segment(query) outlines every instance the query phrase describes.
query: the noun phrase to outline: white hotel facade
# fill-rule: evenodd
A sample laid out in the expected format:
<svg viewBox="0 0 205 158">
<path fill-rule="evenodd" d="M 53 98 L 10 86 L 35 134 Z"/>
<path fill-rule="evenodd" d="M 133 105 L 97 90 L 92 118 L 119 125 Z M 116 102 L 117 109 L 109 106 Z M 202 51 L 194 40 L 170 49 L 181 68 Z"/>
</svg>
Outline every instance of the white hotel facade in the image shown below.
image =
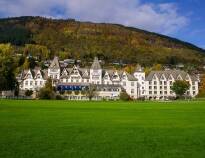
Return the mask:
<svg viewBox="0 0 205 158">
<path fill-rule="evenodd" d="M 87 98 L 82 94 L 75 94 L 74 91 L 79 91 L 83 90 L 87 86 L 92 85 L 96 85 L 98 94 L 95 99 L 118 99 L 121 91 L 126 91 L 131 98 L 136 99 L 143 97 L 149 99 L 164 99 L 175 96 L 171 89 L 172 84 L 177 80 L 187 80 L 190 84 L 190 88 L 187 92 L 187 94 L 194 98 L 198 93 L 198 81 L 197 77 L 191 75 L 183 71 L 176 70 L 158 71 L 153 71 L 147 76 L 145 76 L 145 72 L 140 67 L 132 74 L 122 71 L 106 69 L 102 69 L 102 68 L 97 58 L 95 58 L 91 67 L 87 69 L 88 68 L 81 68 L 75 65 L 71 68 L 61 68 L 58 58 L 59 57 L 55 57 L 47 70 L 33 69 L 35 70 L 25 70 L 17 77 L 19 84 L 20 89 L 24 91 L 29 90 L 37 91 L 45 85 L 47 79 L 51 78 L 53 82 L 53 86 L 55 86 L 58 91 L 73 91 L 69 94 L 65 94 L 66 99 L 81 100 Z"/>
</svg>

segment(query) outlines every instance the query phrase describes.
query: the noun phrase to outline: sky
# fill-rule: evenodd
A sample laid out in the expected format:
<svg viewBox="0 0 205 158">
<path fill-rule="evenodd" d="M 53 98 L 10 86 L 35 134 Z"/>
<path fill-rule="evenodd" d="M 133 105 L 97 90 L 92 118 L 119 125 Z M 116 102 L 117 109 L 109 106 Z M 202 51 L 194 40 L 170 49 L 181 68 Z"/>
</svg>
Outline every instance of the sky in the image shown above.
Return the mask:
<svg viewBox="0 0 205 158">
<path fill-rule="evenodd" d="M 62 18 L 64 19 L 71 18 L 82 21 L 101 22 L 122 24 L 126 26 L 130 26 L 170 36 L 185 41 L 192 43 L 200 47 L 205 49 L 205 0 L 0 0 L 0 18 L 23 16 L 41 16 L 55 18 Z"/>
</svg>

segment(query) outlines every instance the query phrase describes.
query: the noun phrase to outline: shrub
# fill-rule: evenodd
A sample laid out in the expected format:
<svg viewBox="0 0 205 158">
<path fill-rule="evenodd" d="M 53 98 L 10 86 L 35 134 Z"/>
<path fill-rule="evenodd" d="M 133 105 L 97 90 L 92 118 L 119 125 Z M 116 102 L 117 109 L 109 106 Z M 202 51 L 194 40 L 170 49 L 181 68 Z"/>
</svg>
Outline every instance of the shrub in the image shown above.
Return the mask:
<svg viewBox="0 0 205 158">
<path fill-rule="evenodd" d="M 81 92 L 77 90 L 73 92 L 76 94 L 74 95 L 79 95 L 80 93 Z"/>
<path fill-rule="evenodd" d="M 127 101 L 131 100 L 130 96 L 125 92 L 127 91 L 122 91 L 120 94 L 120 100 Z"/>
<path fill-rule="evenodd" d="M 173 96 L 170 96 L 169 95 L 168 100 L 176 100 L 177 98 Z"/>
<path fill-rule="evenodd" d="M 66 91 L 62 90 L 58 92 L 62 95 L 66 93 L 64 92 Z"/>
<path fill-rule="evenodd" d="M 56 95 L 56 98 L 54 99 L 59 100 L 63 100 L 64 98 L 60 95 Z"/>
<path fill-rule="evenodd" d="M 52 91 L 48 89 L 44 88 L 42 88 L 39 93 L 38 97 L 41 99 L 55 99 L 55 93 Z"/>
<path fill-rule="evenodd" d="M 69 89 L 67 92 L 68 95 L 71 95 L 72 93 L 71 89 L 70 91 Z"/>
<path fill-rule="evenodd" d="M 140 97 L 136 100 L 142 101 L 145 101 L 145 97 Z"/>
<path fill-rule="evenodd" d="M 31 90 L 26 90 L 25 92 L 25 96 L 31 96 L 33 93 L 33 91 Z"/>
</svg>

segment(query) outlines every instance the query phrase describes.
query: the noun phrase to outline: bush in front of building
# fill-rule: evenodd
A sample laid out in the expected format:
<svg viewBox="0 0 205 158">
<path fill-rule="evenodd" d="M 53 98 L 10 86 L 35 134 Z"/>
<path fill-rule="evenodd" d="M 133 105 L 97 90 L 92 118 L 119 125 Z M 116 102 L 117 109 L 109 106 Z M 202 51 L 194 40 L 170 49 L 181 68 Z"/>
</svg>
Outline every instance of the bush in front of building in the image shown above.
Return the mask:
<svg viewBox="0 0 205 158">
<path fill-rule="evenodd" d="M 79 92 L 81 91 L 78 90 L 74 91 L 75 96 L 76 95 L 79 95 L 81 93 Z"/>
<path fill-rule="evenodd" d="M 126 91 L 122 91 L 120 94 L 120 100 L 124 101 L 128 101 L 132 99 L 131 98 L 127 93 Z"/>
<path fill-rule="evenodd" d="M 52 80 L 49 78 L 46 83 L 44 87 L 40 89 L 39 94 L 38 95 L 39 99 L 56 99 L 56 95 L 53 89 L 52 84 Z"/>
<path fill-rule="evenodd" d="M 31 96 L 33 93 L 33 91 L 31 90 L 26 90 L 25 92 L 25 96 Z"/>
<path fill-rule="evenodd" d="M 49 90 L 50 89 L 42 88 L 39 92 L 38 98 L 41 99 L 55 99 L 56 97 L 54 92 Z"/>
<path fill-rule="evenodd" d="M 69 95 L 73 94 L 72 93 L 72 92 L 73 91 L 69 90 L 65 92 Z"/>
<path fill-rule="evenodd" d="M 140 97 L 136 99 L 139 101 L 145 101 L 147 99 L 144 97 Z"/>
<path fill-rule="evenodd" d="M 55 99 L 58 100 L 64 100 L 64 98 L 60 95 L 56 95 Z"/>
</svg>

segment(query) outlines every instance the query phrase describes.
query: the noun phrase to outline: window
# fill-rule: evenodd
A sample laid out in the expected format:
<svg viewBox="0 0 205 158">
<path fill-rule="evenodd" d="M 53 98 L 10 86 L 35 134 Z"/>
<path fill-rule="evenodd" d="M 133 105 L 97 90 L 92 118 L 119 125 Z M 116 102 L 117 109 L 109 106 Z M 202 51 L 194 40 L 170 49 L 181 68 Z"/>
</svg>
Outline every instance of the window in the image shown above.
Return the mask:
<svg viewBox="0 0 205 158">
<path fill-rule="evenodd" d="M 35 86 L 37 86 L 37 81 L 35 81 Z"/>
<path fill-rule="evenodd" d="M 134 89 L 131 89 L 131 94 L 133 94 L 134 93 Z"/>
<path fill-rule="evenodd" d="M 157 81 L 154 81 L 154 85 L 158 84 L 157 83 Z"/>
<path fill-rule="evenodd" d="M 134 86 L 134 82 L 131 82 L 131 86 Z"/>
<path fill-rule="evenodd" d="M 152 94 L 152 91 L 149 91 L 149 94 Z"/>
<path fill-rule="evenodd" d="M 124 75 L 123 74 L 122 79 L 126 79 L 126 75 Z"/>
<path fill-rule="evenodd" d="M 157 91 L 154 91 L 154 94 L 157 94 Z"/>
<path fill-rule="evenodd" d="M 152 89 L 152 86 L 149 86 L 149 89 Z"/>
<path fill-rule="evenodd" d="M 149 82 L 150 86 L 152 83 L 150 80 Z"/>
<path fill-rule="evenodd" d="M 160 85 L 162 85 L 162 83 L 164 82 L 160 81 Z"/>
<path fill-rule="evenodd" d="M 32 86 L 33 85 L 33 81 L 30 81 L 30 86 Z"/>
<path fill-rule="evenodd" d="M 168 82 L 164 81 L 164 85 L 168 84 L 166 83 Z"/>
<path fill-rule="evenodd" d="M 40 81 L 40 85 L 42 85 L 42 81 Z"/>
<path fill-rule="evenodd" d="M 26 87 L 28 85 L 28 81 L 26 81 L 25 83 Z"/>
<path fill-rule="evenodd" d="M 154 86 L 154 89 L 157 89 L 157 86 Z"/>
</svg>

